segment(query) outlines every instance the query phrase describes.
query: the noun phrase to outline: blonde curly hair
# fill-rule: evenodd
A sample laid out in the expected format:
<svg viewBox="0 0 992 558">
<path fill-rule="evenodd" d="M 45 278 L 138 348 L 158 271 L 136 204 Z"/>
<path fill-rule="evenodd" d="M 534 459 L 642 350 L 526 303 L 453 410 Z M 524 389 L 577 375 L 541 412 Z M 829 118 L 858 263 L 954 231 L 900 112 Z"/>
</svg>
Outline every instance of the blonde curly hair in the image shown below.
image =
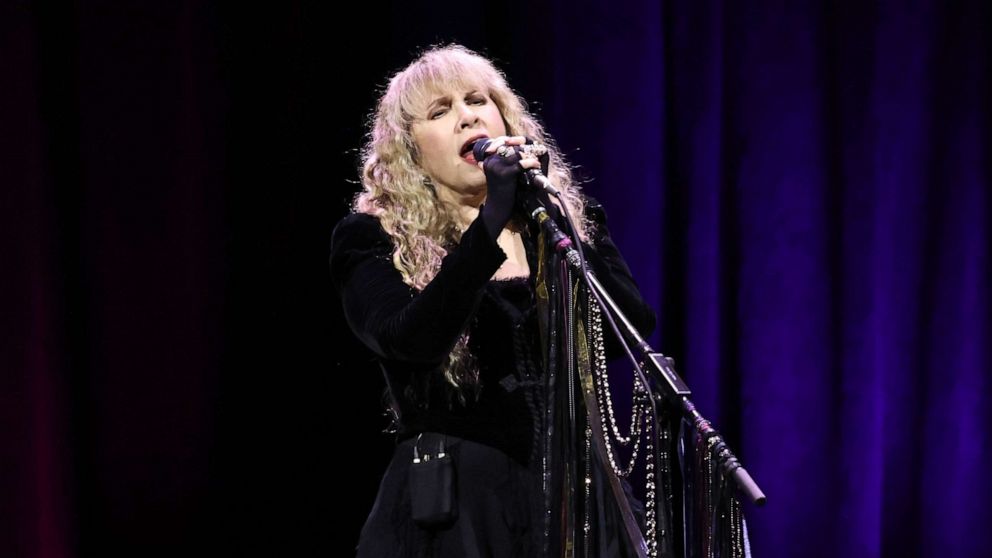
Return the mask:
<svg viewBox="0 0 992 558">
<path fill-rule="evenodd" d="M 418 290 L 423 289 L 435 276 L 447 251 L 458 243 L 462 234 L 452 209 L 440 201 L 431 178 L 418 163 L 419 151 L 411 131 L 418 114 L 436 92 L 448 87 L 479 87 L 486 90 L 502 115 L 508 135 L 523 135 L 547 146 L 550 154 L 548 178 L 558 187 L 571 214 L 579 219 L 580 237 L 586 240 L 589 224 L 585 217 L 584 202 L 569 166 L 544 128 L 528 110 L 527 103 L 508 86 L 505 75 L 486 58 L 459 44 L 429 47 L 406 67 L 391 77 L 369 121 L 369 132 L 361 152 L 362 160 L 361 177 L 363 191 L 356 196 L 352 208 L 354 212 L 375 215 L 395 246 L 392 259 L 404 282 Z M 468 346 L 468 334 L 466 329 L 442 366 L 444 377 L 464 405 L 466 390 L 478 394 L 478 369 Z"/>
</svg>

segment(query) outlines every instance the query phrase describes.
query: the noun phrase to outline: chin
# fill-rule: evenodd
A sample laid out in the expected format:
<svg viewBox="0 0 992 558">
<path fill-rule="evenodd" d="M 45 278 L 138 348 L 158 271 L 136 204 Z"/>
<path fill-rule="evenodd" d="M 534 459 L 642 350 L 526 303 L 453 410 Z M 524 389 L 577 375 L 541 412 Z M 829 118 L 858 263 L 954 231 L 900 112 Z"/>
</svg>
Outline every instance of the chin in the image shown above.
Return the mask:
<svg viewBox="0 0 992 558">
<path fill-rule="evenodd" d="M 464 184 L 464 188 L 466 191 L 475 192 L 480 190 L 485 191 L 487 187 L 487 181 L 484 173 L 480 168 L 479 173 L 466 177 Z"/>
</svg>

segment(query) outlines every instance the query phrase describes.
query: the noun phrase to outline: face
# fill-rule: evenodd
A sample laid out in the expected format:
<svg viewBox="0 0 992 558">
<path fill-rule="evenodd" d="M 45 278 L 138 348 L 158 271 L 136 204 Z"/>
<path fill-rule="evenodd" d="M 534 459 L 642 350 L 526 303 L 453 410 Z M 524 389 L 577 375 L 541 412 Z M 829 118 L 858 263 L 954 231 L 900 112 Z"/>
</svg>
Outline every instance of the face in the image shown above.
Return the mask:
<svg viewBox="0 0 992 558">
<path fill-rule="evenodd" d="M 427 106 L 422 107 L 411 129 L 412 134 L 420 153 L 420 164 L 426 173 L 438 187 L 450 189 L 452 195 L 470 196 L 485 193 L 486 181 L 484 172 L 479 168 L 470 152 L 462 157 L 462 148 L 468 140 L 477 136 L 496 137 L 506 135 L 506 129 L 501 113 L 484 88 L 467 88 L 446 87 L 440 89 L 429 98 Z M 439 195 L 446 194 L 439 189 Z"/>
</svg>

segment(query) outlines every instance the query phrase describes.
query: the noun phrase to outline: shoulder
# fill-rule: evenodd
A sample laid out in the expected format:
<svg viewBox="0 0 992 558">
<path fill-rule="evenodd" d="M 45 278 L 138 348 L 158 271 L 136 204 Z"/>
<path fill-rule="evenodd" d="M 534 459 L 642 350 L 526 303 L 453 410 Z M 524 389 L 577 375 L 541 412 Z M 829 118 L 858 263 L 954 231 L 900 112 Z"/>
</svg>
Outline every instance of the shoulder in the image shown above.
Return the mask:
<svg viewBox="0 0 992 558">
<path fill-rule="evenodd" d="M 370 257 L 389 260 L 393 249 L 392 240 L 382 227 L 377 217 L 367 214 L 353 213 L 348 215 L 338 222 L 334 228 L 331 236 L 329 262 L 331 274 L 337 280 L 342 279 L 355 264 Z"/>
<path fill-rule="evenodd" d="M 381 225 L 378 218 L 370 214 L 358 213 L 353 213 L 346 216 L 335 225 L 331 238 L 331 248 L 332 252 L 336 249 L 356 244 L 363 245 L 383 241 L 390 242 L 390 238 Z"/>
<path fill-rule="evenodd" d="M 591 222 L 597 225 L 606 225 L 607 219 L 606 212 L 602 205 L 597 199 L 587 195 L 583 195 L 585 202 L 585 217 Z"/>
<path fill-rule="evenodd" d="M 379 223 L 379 218 L 374 215 L 370 215 L 367 213 L 350 213 L 341 218 L 334 227 L 334 231 L 331 237 L 333 238 L 356 235 L 383 235 L 388 236 Z"/>
</svg>

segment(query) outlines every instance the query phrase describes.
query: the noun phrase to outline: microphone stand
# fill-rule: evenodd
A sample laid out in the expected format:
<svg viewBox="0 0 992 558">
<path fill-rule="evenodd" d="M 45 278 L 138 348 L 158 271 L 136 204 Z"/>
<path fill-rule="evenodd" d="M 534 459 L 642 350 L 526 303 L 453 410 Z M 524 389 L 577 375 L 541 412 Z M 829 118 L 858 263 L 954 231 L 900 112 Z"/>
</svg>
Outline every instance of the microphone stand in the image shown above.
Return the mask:
<svg viewBox="0 0 992 558">
<path fill-rule="evenodd" d="M 724 439 L 708 420 L 703 417 L 689 398 L 692 392 L 676 371 L 673 359 L 655 350 L 646 342 L 607 291 L 586 263 L 580 242 L 574 242 L 562 231 L 535 194 L 525 197 L 523 204 L 530 217 L 542 227 L 548 236 L 550 246 L 564 258 L 568 265 L 584 278 L 587 286 L 630 359 L 643 386 L 647 387 L 654 423 L 658 425 L 657 400 L 662 399 L 673 401 L 685 420 L 694 426 L 709 451 L 714 462 L 725 478 L 730 478 L 752 503 L 760 507 L 766 503 L 766 497 L 727 445 Z M 561 199 L 560 192 L 538 171 L 529 171 L 527 176 L 531 185 Z M 631 533 L 628 511 L 624 522 L 638 554 L 643 555 L 645 542 L 638 533 Z M 651 443 L 656 456 L 655 463 L 661 463 L 656 454 L 661 451 L 657 427 L 652 429 L 654 438 Z M 560 204 L 566 222 L 576 238 L 574 223 L 565 203 Z M 596 438 L 597 450 L 602 450 L 603 441 Z M 691 541 L 685 540 L 686 550 Z M 635 351 L 640 354 L 640 359 L 634 356 Z M 645 374 L 652 379 L 648 382 Z"/>
</svg>

